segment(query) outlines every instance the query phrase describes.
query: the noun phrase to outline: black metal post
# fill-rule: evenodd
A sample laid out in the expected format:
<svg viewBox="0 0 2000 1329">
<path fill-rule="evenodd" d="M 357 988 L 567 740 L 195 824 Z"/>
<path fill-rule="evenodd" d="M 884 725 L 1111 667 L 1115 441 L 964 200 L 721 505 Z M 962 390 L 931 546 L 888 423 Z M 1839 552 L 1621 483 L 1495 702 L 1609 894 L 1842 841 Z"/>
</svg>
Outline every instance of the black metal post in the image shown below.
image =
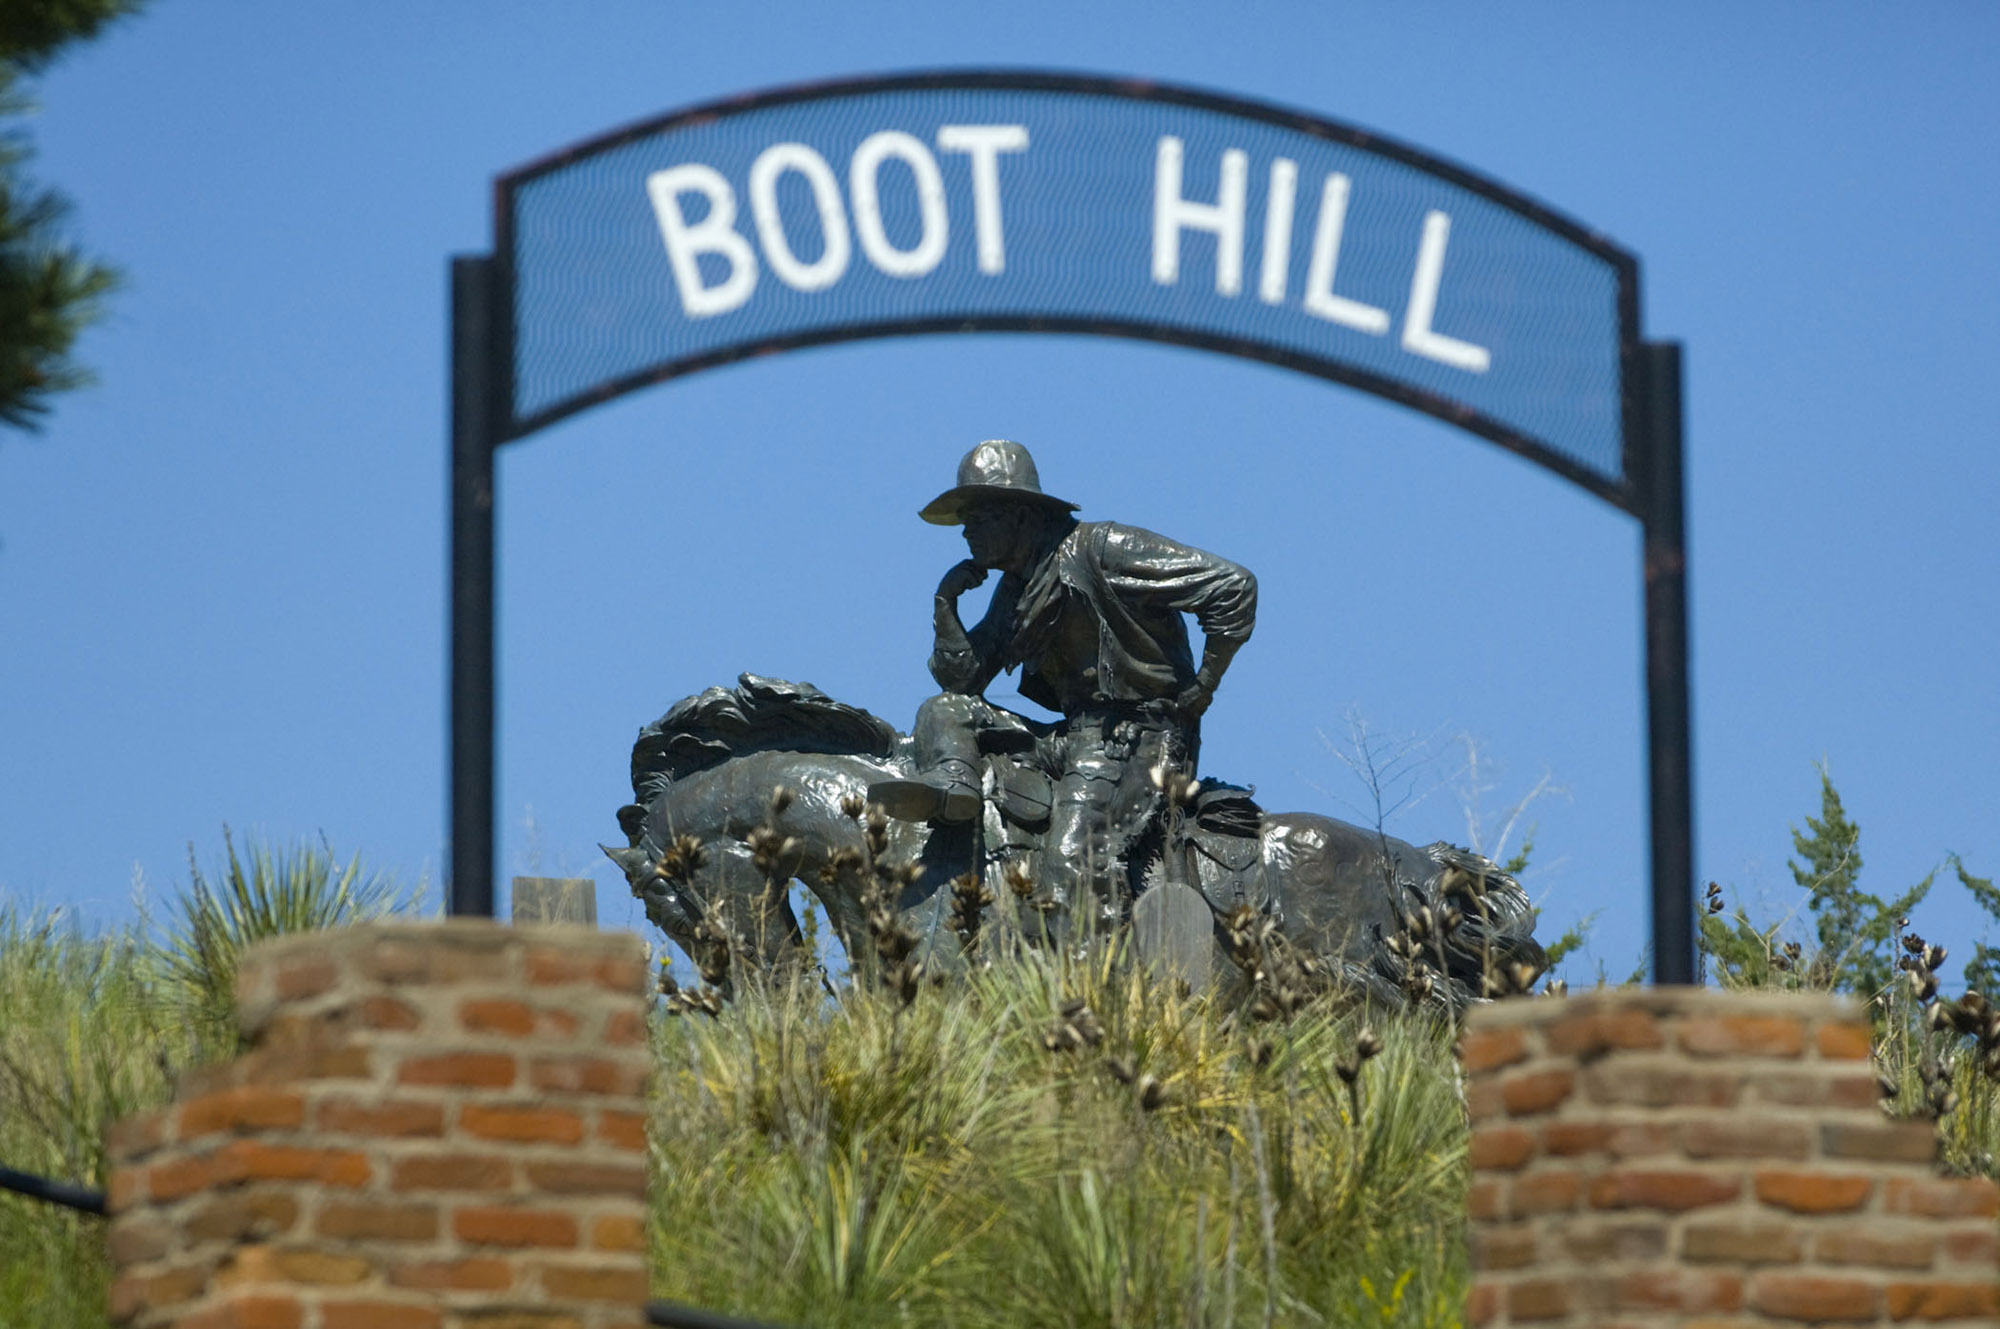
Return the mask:
<svg viewBox="0 0 2000 1329">
<path fill-rule="evenodd" d="M 451 260 L 451 524 L 450 770 L 451 832 L 447 905 L 450 915 L 490 917 L 494 914 L 495 817 L 494 669 L 494 454 L 498 431 L 495 352 L 496 300 L 493 259 L 485 256 L 457 256 Z"/>
<path fill-rule="evenodd" d="M 106 1198 L 104 1192 L 0 1166 L 0 1189 L 24 1195 L 78 1211 L 103 1216 L 106 1212 Z"/>
<path fill-rule="evenodd" d="M 1653 972 L 1655 985 L 1682 985 L 1696 982 L 1695 913 L 1688 628 L 1683 474 L 1682 359 L 1679 342 L 1649 342 L 1639 347 L 1638 366 L 1644 386 L 1643 425 L 1646 435 L 1643 526 L 1651 852 Z"/>
</svg>

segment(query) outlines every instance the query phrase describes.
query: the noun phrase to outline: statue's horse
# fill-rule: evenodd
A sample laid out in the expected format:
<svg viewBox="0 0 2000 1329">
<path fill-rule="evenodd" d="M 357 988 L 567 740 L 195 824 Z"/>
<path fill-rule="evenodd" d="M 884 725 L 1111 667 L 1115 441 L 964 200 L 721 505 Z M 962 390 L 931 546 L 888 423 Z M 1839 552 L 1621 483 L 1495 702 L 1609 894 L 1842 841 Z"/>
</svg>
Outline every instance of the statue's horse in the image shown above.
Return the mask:
<svg viewBox="0 0 2000 1329">
<path fill-rule="evenodd" d="M 677 704 L 640 734 L 631 759 L 635 801 L 618 812 L 628 847 L 605 850 L 622 868 L 652 922 L 690 956 L 702 945 L 702 924 L 719 908 L 734 914 L 734 933 L 769 964 L 794 952 L 800 931 L 784 894 L 769 885 L 798 879 L 817 897 L 850 954 L 866 947 L 866 825 L 853 814 L 874 782 L 912 774 L 911 739 L 870 713 L 835 701 L 811 687 L 745 674 L 735 689 L 712 688 Z M 1215 917 L 1218 946 L 1251 919 L 1268 921 L 1292 951 L 1312 960 L 1320 973 L 1391 1000 L 1411 991 L 1410 954 L 1418 954 L 1445 979 L 1435 997 L 1458 1004 L 1481 992 L 1487 977 L 1540 970 L 1544 954 L 1532 936 L 1533 913 L 1519 884 L 1487 859 L 1443 843 L 1423 847 L 1314 813 L 1262 813 L 1244 792 L 1226 786 L 1203 791 L 1172 833 L 1153 837 L 1152 861 L 1131 874 L 1135 894 L 1152 881 L 1179 881 L 1197 889 Z M 1008 797 L 1004 758 L 995 757 L 982 821 L 962 826 L 888 822 L 882 860 L 903 870 L 897 906 L 933 963 L 948 963 L 959 947 L 948 923 L 954 882 L 977 866 L 995 897 L 1034 879 L 1036 807 Z M 704 847 L 697 869 L 661 871 L 680 837 L 692 837 Z M 774 816 L 771 796 L 782 787 L 792 798 Z M 1044 918 L 1076 902 L 1042 901 Z"/>
</svg>

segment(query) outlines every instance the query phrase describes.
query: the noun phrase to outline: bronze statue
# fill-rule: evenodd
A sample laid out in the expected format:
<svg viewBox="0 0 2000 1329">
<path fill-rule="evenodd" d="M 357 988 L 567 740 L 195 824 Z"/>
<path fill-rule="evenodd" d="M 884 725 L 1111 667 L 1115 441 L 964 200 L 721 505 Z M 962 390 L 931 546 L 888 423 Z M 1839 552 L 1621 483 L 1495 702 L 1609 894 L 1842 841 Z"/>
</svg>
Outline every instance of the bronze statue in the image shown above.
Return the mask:
<svg viewBox="0 0 2000 1329">
<path fill-rule="evenodd" d="M 966 926 L 990 911 L 1033 945 L 1062 940 L 1078 915 L 1099 928 L 1123 926 L 1136 899 L 1158 882 L 1197 892 L 1213 916 L 1215 944 L 1247 973 L 1272 966 L 1244 963 L 1244 948 L 1288 947 L 1304 974 L 1387 1001 L 1424 1000 L 1455 1007 L 1540 970 L 1531 906 L 1516 881 L 1486 859 L 1442 842 L 1423 847 L 1312 813 L 1265 813 L 1242 787 L 1192 779 L 1202 713 L 1255 622 L 1256 580 L 1241 566 L 1135 527 L 1074 519 L 1075 505 L 1044 493 L 1026 448 L 989 440 L 964 457 L 956 484 L 921 511 L 926 521 L 963 527 L 971 557 L 946 573 L 935 596 L 932 674 L 945 691 L 921 705 L 913 735 L 805 685 L 744 674 L 735 689 L 708 688 L 642 730 L 631 757 L 634 800 L 617 814 L 628 845 L 611 850 L 652 921 L 691 956 L 723 927 L 771 964 L 798 953 L 799 929 L 781 885 L 795 879 L 817 895 L 850 956 L 868 949 L 870 903 L 889 882 L 893 907 L 933 967 L 957 963 Z M 1019 668 L 1021 694 L 1061 714 L 1059 722 L 1038 722 L 987 702 L 981 694 L 1002 671 Z M 968 630 L 957 601 L 997 570 L 1001 575 L 986 616 Z M 1205 637 L 1197 667 L 1183 617 L 1192 616 Z"/>
<path fill-rule="evenodd" d="M 1232 658 L 1253 632 L 1256 606 L 1256 579 L 1241 566 L 1142 529 L 1109 522 L 1078 523 L 1075 504 L 1043 494 L 1033 459 L 1020 443 L 994 439 L 978 445 L 960 462 L 957 485 L 937 497 L 919 514 L 932 524 L 961 525 L 971 556 L 945 573 L 932 606 L 936 642 L 928 667 L 944 692 L 922 704 L 915 728 L 918 774 L 872 785 L 867 796 L 903 820 L 971 822 L 980 811 L 985 756 L 1014 752 L 1053 783 L 1041 887 L 1049 900 L 1068 905 L 1087 882 L 1108 919 L 1119 916 L 1145 863 L 1137 850 L 1162 811 L 1156 768 L 1192 772 L 1199 745 L 1199 722 Z M 1063 715 L 1058 725 L 1038 723 L 991 705 L 981 695 L 998 673 L 1021 671 L 1020 694 Z M 968 631 L 956 602 L 996 570 L 1002 575 L 985 617 Z M 1193 615 L 1205 637 L 1200 668 L 1193 659 L 1183 615 Z"/>
</svg>

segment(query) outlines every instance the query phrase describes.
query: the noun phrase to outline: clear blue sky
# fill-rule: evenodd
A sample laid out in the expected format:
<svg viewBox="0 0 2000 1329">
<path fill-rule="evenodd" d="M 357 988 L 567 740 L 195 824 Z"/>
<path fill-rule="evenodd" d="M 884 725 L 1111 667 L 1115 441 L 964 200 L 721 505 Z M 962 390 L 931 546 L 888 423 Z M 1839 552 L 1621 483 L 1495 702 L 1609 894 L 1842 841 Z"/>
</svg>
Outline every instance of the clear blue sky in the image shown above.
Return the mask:
<svg viewBox="0 0 2000 1329">
<path fill-rule="evenodd" d="M 1698 870 L 1768 911 L 1793 907 L 1788 827 L 1817 809 L 1816 762 L 1826 761 L 1863 831 L 1864 886 L 1889 894 L 1959 851 L 1977 873 L 2000 872 L 2000 433 L 1989 401 L 2000 345 L 2000 197 L 1985 144 L 2000 116 L 2000 11 L 1988 4 L 770 5 L 460 3 L 243 6 L 160 0 L 42 80 L 38 170 L 75 199 L 77 233 L 131 277 L 110 318 L 81 345 L 102 385 L 64 399 L 43 438 L 0 437 L 0 897 L 125 919 L 135 866 L 158 893 L 186 880 L 186 843 L 212 862 L 225 824 L 282 839 L 316 835 L 410 881 L 445 860 L 445 259 L 486 246 L 493 174 L 608 127 L 705 99 L 797 80 L 931 66 L 1027 65 L 1156 77 L 1289 104 L 1377 130 L 1477 167 L 1598 228 L 1643 257 L 1647 332 L 1687 343 Z M 1332 385 L 1194 351 L 1073 338 L 983 336 L 862 343 L 732 367 L 624 398 L 507 450 L 500 465 L 502 872 L 596 874 L 606 923 L 641 922 L 595 842 L 614 839 L 631 736 L 675 699 L 746 670 L 803 679 L 906 725 L 927 689 L 928 594 L 963 546 L 913 515 L 981 437 L 1029 442 L 1051 491 L 1240 560 L 1261 577 L 1261 620 L 1207 721 L 1206 770 L 1256 784 L 1267 806 L 1361 815 L 1367 796 L 1335 754 L 1356 714 L 1385 742 L 1420 735 L 1437 748 L 1392 832 L 1466 840 L 1452 736 L 1474 735 L 1484 762 L 1486 824 L 1546 776 L 1566 792 L 1535 803 L 1536 861 L 1526 878 L 1554 927 L 1596 911 L 1593 955 L 1622 977 L 1644 944 L 1643 722 L 1635 524 L 1548 473 L 1427 418 Z M 1963 958 L 1983 922 L 1946 875 L 1917 923 Z"/>
</svg>

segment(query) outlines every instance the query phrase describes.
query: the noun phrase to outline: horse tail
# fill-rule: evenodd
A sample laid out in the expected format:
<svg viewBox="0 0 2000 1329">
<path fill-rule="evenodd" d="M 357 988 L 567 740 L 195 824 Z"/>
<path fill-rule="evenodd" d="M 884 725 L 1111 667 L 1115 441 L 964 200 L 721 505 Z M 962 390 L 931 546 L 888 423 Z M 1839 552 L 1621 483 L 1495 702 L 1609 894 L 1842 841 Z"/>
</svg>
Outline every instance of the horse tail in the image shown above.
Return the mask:
<svg viewBox="0 0 2000 1329">
<path fill-rule="evenodd" d="M 864 710 L 834 700 L 813 686 L 744 673 L 735 688 L 712 687 L 671 707 L 664 716 L 641 730 L 632 752 L 631 775 L 636 807 L 643 807 L 661 796 L 672 782 L 754 751 L 788 751 L 889 757 L 903 738 L 893 726 Z"/>
</svg>

